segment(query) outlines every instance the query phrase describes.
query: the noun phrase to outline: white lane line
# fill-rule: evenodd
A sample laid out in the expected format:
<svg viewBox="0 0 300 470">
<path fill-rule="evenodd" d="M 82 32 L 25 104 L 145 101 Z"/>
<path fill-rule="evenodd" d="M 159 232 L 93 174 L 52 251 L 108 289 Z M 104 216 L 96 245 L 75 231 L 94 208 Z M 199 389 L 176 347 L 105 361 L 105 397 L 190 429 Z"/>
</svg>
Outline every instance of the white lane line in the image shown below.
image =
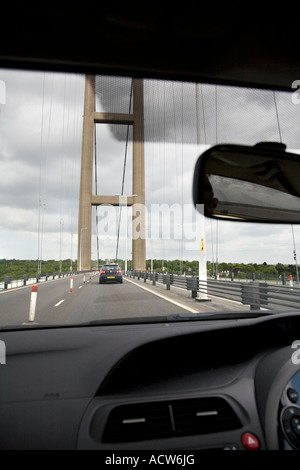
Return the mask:
<svg viewBox="0 0 300 470">
<path fill-rule="evenodd" d="M 82 285 L 78 287 L 79 289 L 82 288 Z"/>
<path fill-rule="evenodd" d="M 199 311 L 193 309 L 171 299 L 161 294 L 155 292 L 130 280 L 127 278 L 126 277 L 126 281 L 130 282 L 135 285 L 147 291 L 172 303 L 192 313 L 199 313 Z"/>
<path fill-rule="evenodd" d="M 56 307 L 63 303 L 65 301 L 63 300 L 62 300 L 56 304 L 55 307 Z"/>
</svg>

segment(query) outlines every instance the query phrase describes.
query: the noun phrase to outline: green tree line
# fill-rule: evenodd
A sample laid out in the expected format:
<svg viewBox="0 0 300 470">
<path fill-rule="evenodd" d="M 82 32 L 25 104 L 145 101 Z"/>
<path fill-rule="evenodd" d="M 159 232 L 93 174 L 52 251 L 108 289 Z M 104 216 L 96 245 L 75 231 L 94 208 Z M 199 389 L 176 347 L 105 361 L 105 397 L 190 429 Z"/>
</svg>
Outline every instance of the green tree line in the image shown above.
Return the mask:
<svg viewBox="0 0 300 470">
<path fill-rule="evenodd" d="M 291 274 L 296 281 L 297 272 L 296 266 L 292 264 L 285 265 L 279 262 L 275 265 L 264 262 L 260 264 L 256 263 L 230 263 L 220 262 L 218 263 L 207 261 L 207 275 L 214 278 L 218 273 L 220 278 L 232 277 L 236 279 L 252 279 L 254 273 L 256 279 L 276 279 L 280 277 L 284 274 L 288 278 Z M 152 262 L 153 270 L 157 272 L 165 272 L 177 274 L 189 274 L 198 275 L 199 267 L 198 261 L 177 260 L 163 260 L 153 259 Z M 146 270 L 151 270 L 151 259 L 146 259 Z M 128 269 L 131 269 L 131 265 L 128 261 Z M 122 266 L 122 262 L 120 262 L 120 266 Z"/>
<path fill-rule="evenodd" d="M 250 263 L 246 264 L 242 263 L 227 263 L 221 262 L 217 264 L 209 262 L 207 264 L 208 275 L 214 276 L 218 273 L 221 278 L 231 276 L 238 279 L 251 279 L 254 274 L 256 280 L 263 279 L 275 279 L 285 275 L 286 278 L 292 275 L 296 281 L 297 273 L 296 265 L 290 264 L 285 265 L 281 263 L 273 264 L 268 264 L 264 262 L 260 264 L 256 263 Z"/>
<path fill-rule="evenodd" d="M 38 260 L 30 260 L 8 259 L 0 259 L 0 279 L 3 281 L 6 276 L 9 277 L 13 280 L 22 279 L 25 274 L 32 278 L 36 277 L 38 270 Z M 72 271 L 73 272 L 77 271 L 77 260 L 71 262 L 69 258 L 61 261 L 53 260 L 48 260 L 42 261 L 41 266 L 41 275 L 44 276 L 48 273 L 50 275 L 54 274 L 64 273 Z M 98 264 L 97 260 L 92 260 L 92 269 L 97 268 Z M 104 262 L 103 260 L 99 260 L 100 267 Z"/>
<path fill-rule="evenodd" d="M 297 273 L 296 266 L 292 264 L 285 265 L 281 263 L 273 264 L 268 264 L 264 262 L 260 264 L 256 263 L 227 263 L 223 262 L 215 263 L 207 260 L 207 275 L 214 278 L 218 273 L 220 278 L 232 277 L 238 279 L 251 279 L 254 274 L 256 279 L 276 279 L 280 277 L 284 274 L 288 278 L 291 274 L 296 281 Z M 153 260 L 153 270 L 161 272 L 165 271 L 176 274 L 184 274 L 182 273 L 198 275 L 199 266 L 198 261 L 186 261 L 174 260 L 170 261 L 162 260 Z M 151 266 L 151 260 L 146 260 L 146 270 Z"/>
<path fill-rule="evenodd" d="M 237 279 L 251 279 L 254 273 L 256 279 L 275 279 L 279 277 L 283 274 L 288 277 L 292 275 L 295 280 L 297 275 L 296 266 L 291 264 L 285 265 L 281 263 L 277 263 L 276 265 L 264 263 L 260 264 L 254 263 L 231 263 L 219 262 L 218 264 L 208 261 L 207 264 L 207 272 L 208 276 L 214 276 L 218 273 L 220 278 L 228 277 L 232 276 Z M 38 260 L 5 259 L 0 259 L 0 279 L 3 281 L 6 275 L 14 279 L 22 279 L 26 273 L 30 277 L 35 277 L 38 271 Z M 150 270 L 152 265 L 155 272 L 165 272 L 177 274 L 185 274 L 198 275 L 199 266 L 198 261 L 177 260 L 146 259 L 146 270 Z M 52 260 L 43 261 L 41 265 L 41 275 L 51 274 L 62 272 L 77 271 L 77 261 L 70 262 L 70 258 L 62 261 Z M 104 260 L 92 260 L 92 269 L 99 267 L 107 261 Z M 125 269 L 125 260 L 118 260 L 121 269 Z M 129 259 L 127 266 L 129 271 L 132 265 Z"/>
</svg>

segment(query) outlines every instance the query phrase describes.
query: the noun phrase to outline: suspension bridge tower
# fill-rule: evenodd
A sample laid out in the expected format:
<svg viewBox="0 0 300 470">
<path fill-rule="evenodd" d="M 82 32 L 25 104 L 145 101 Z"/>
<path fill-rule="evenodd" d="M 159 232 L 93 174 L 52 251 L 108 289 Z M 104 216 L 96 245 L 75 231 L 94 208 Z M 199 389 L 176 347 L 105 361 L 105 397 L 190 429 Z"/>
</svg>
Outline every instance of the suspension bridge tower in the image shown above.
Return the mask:
<svg viewBox="0 0 300 470">
<path fill-rule="evenodd" d="M 144 112 L 143 79 L 133 79 L 133 114 L 95 112 L 95 75 L 86 75 L 85 86 L 85 94 L 83 124 L 80 191 L 79 204 L 78 239 L 78 270 L 89 270 L 91 266 L 92 228 L 92 206 L 98 206 L 103 204 L 117 206 L 122 205 L 120 196 L 92 195 L 93 169 L 93 148 L 95 124 L 120 124 L 133 126 L 133 164 L 132 187 L 132 196 L 126 197 L 126 206 L 133 206 L 132 225 L 133 229 L 132 240 L 132 264 L 134 270 L 145 270 L 146 247 L 145 238 L 145 178 L 144 155 Z"/>
</svg>

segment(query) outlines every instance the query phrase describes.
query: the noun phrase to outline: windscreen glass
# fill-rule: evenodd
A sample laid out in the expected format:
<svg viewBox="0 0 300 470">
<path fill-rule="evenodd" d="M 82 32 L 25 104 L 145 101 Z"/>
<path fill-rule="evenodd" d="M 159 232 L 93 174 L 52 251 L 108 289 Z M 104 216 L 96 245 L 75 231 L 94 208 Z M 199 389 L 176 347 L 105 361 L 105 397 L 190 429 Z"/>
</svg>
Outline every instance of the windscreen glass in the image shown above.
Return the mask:
<svg viewBox="0 0 300 470">
<path fill-rule="evenodd" d="M 211 146 L 221 143 L 253 145 L 262 141 L 284 142 L 289 152 L 300 153 L 300 106 L 293 97 L 293 93 L 196 83 L 173 81 L 2 69 L 0 73 L 0 217 L 0 327 L 15 326 L 21 327 L 69 325 L 99 321 L 123 322 L 163 317 L 171 320 L 181 315 L 191 316 L 209 312 L 234 310 L 242 314 L 250 310 L 254 296 L 243 296 L 244 283 L 262 282 L 277 288 L 298 287 L 297 247 L 300 242 L 300 227 L 289 224 L 240 224 L 207 219 L 194 207 L 192 193 L 194 168 L 199 155 Z M 262 298 L 258 306 L 275 309 L 298 306 L 299 302 L 287 301 L 285 290 L 278 301 Z M 118 264 L 123 277 L 100 285 L 100 274 L 109 264 Z M 253 201 L 263 199 L 271 210 L 277 202 L 254 187 L 250 189 Z M 237 204 L 243 200 L 243 188 L 236 182 L 229 187 L 232 201 Z M 225 193 L 223 179 L 214 182 L 220 200 Z M 292 198 L 282 200 L 282 212 L 290 211 L 294 202 Z"/>
</svg>

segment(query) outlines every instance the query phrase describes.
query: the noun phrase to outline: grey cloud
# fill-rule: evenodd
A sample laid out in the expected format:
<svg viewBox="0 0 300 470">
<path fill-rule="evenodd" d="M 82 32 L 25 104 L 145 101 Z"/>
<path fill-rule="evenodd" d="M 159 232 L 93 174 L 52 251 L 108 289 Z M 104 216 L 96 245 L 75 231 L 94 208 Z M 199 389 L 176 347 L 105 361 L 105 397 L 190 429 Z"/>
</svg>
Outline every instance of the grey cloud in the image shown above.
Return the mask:
<svg viewBox="0 0 300 470">
<path fill-rule="evenodd" d="M 32 230 L 29 240 L 22 239 L 19 245 L 36 243 L 34 228 L 37 224 L 39 207 L 39 189 L 41 184 L 41 199 L 45 204 L 44 235 L 47 240 L 47 256 L 57 258 L 59 251 L 59 230 L 62 215 L 66 240 L 72 230 L 76 239 L 80 172 L 84 77 L 25 72 L 0 71 L 0 78 L 6 82 L 7 102 L 0 109 L 0 198 L 4 213 L 9 207 L 9 212 L 2 219 L 2 229 L 10 229 L 10 236 L 0 240 L 1 250 L 0 256 L 7 256 L 4 249 L 17 234 Z M 273 93 L 268 91 L 247 90 L 209 85 L 197 86 L 193 83 L 165 82 L 154 80 L 145 80 L 145 131 L 146 203 L 190 203 L 193 172 L 198 153 L 197 143 L 212 145 L 218 142 L 229 142 L 253 144 L 261 140 L 279 140 Z M 227 224 L 220 221 L 218 241 L 219 261 L 240 261 L 250 259 L 254 262 L 264 261 L 271 262 L 271 258 L 265 259 L 271 243 L 275 247 L 270 254 L 276 261 L 291 260 L 291 238 L 285 226 L 274 228 L 258 225 L 254 228 L 247 224 Z M 98 124 L 96 140 L 98 176 L 98 194 L 120 194 L 127 132 L 127 126 L 110 127 L 110 135 Z M 97 80 L 97 110 L 128 112 L 131 83 L 131 79 L 107 79 Z M 300 107 L 292 103 L 289 93 L 275 93 L 282 139 L 291 148 L 300 148 L 298 128 Z M 132 194 L 132 136 L 130 133 L 124 194 Z M 206 221 L 206 242 L 208 260 L 216 241 L 216 232 L 210 221 Z M 155 245 L 156 255 L 163 252 L 166 257 L 174 257 L 169 249 L 172 245 L 159 240 Z M 185 253 L 184 257 L 194 259 L 197 253 Z M 180 241 L 175 241 L 174 252 L 179 249 Z M 148 243 L 146 256 L 150 257 L 150 247 Z M 67 245 L 64 252 L 69 253 Z M 296 242 L 299 234 L 296 230 Z"/>
</svg>

